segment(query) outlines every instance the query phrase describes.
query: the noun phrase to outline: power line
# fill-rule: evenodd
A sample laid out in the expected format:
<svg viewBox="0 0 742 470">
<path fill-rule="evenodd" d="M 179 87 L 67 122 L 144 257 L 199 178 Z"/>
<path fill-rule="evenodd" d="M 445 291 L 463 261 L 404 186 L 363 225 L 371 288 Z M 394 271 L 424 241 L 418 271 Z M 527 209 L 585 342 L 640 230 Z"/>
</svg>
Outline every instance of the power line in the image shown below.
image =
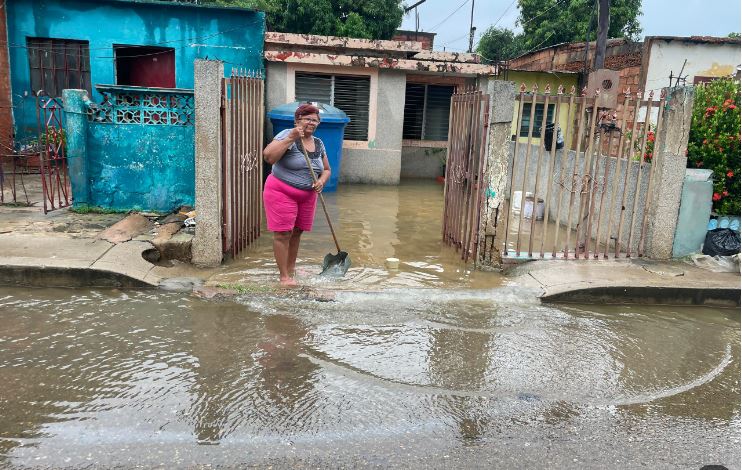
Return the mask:
<svg viewBox="0 0 742 470">
<path fill-rule="evenodd" d="M 438 27 L 444 23 L 463 7 L 466 4 L 472 0 L 466 0 L 462 3 L 452 12 L 443 20 L 433 27 L 430 31 L 431 32 L 435 31 Z"/>
<path fill-rule="evenodd" d="M 166 44 L 179 43 L 183 43 L 191 41 L 201 41 L 244 28 L 240 26 L 203 36 L 196 36 L 184 39 L 177 39 L 144 45 L 128 45 L 125 47 L 138 48 L 144 48 L 160 46 Z M 67 54 L 63 51 L 59 52 L 55 51 L 50 51 L 46 49 L 8 42 L 0 41 L 0 46 L 3 46 L 36 50 L 41 51 L 46 51 L 55 54 Z M 111 50 L 111 47 L 104 47 L 90 48 L 89 46 L 82 48 L 88 51 L 101 50 Z M 95 57 L 98 58 L 111 58 L 109 57 Z M 47 38 L 52 40 L 55 38 Z"/>
<path fill-rule="evenodd" d="M 513 0 L 510 5 L 509 5 L 498 19 L 490 28 L 494 28 L 502 19 L 509 10 L 517 1 L 518 0 Z"/>
<path fill-rule="evenodd" d="M 569 2 L 571 0 L 557 0 L 556 3 L 542 12 L 531 18 L 521 23 L 520 22 L 521 27 L 539 18 L 565 1 Z"/>
<path fill-rule="evenodd" d="M 520 53 L 516 56 L 505 59 L 505 61 L 508 61 L 521 56 L 526 55 L 530 53 L 539 49 L 550 37 L 554 35 L 554 34 L 553 30 L 550 34 L 545 37 L 543 41 L 541 41 L 538 45 L 531 49 L 525 52 Z M 492 59 L 487 57 L 480 54 L 480 58 L 481 57 L 491 62 L 496 62 Z"/>
<path fill-rule="evenodd" d="M 502 19 L 517 1 L 518 0 L 513 0 L 500 16 L 492 25 L 487 28 L 489 29 L 494 28 Z M 458 39 L 443 44 L 449 44 L 456 41 L 460 40 L 462 38 L 458 38 Z M 481 40 L 481 33 L 479 37 Z"/>
</svg>

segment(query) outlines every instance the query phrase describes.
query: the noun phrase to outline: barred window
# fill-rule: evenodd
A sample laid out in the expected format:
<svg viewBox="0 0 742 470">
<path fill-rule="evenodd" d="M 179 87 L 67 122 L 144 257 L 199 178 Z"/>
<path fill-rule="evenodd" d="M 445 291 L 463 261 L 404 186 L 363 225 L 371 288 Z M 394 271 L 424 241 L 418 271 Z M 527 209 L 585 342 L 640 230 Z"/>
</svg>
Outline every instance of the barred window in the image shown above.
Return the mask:
<svg viewBox="0 0 742 470">
<path fill-rule="evenodd" d="M 91 93 L 89 46 L 88 41 L 48 38 L 27 38 L 27 46 L 32 90 L 34 94 L 40 90 L 53 97 L 61 97 L 63 89 L 84 89 Z"/>
<path fill-rule="evenodd" d="M 295 92 L 296 100 L 325 103 L 338 108 L 346 113 L 351 120 L 345 128 L 344 140 L 368 140 L 370 89 L 370 76 L 336 75 L 308 73 L 296 73 L 295 82 Z"/>
<path fill-rule="evenodd" d="M 451 98 L 456 87 L 451 86 L 431 85 L 408 83 L 406 87 L 406 94 L 404 111 L 403 134 L 403 139 L 445 141 L 448 137 L 448 128 Z"/>
<path fill-rule="evenodd" d="M 544 103 L 537 103 L 535 108 L 533 129 L 532 134 L 533 137 L 540 138 L 541 132 L 541 125 L 543 121 Z M 520 124 L 520 129 L 519 136 L 523 137 L 527 137 L 530 124 L 530 116 L 532 103 L 524 103 L 522 117 Z M 548 108 L 547 116 L 546 120 L 547 124 L 554 122 L 554 115 L 555 105 L 551 103 Z"/>
</svg>

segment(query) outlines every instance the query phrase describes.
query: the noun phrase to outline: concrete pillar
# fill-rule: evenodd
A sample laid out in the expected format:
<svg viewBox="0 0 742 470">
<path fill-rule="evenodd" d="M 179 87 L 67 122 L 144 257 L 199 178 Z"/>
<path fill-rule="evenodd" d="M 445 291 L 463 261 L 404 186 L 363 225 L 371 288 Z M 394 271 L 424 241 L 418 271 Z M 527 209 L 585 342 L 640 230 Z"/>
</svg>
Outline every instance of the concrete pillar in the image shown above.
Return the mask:
<svg viewBox="0 0 742 470">
<path fill-rule="evenodd" d="M 86 104 L 90 101 L 85 90 L 65 89 L 62 96 L 65 115 L 64 124 L 68 170 L 71 185 L 73 202 L 73 208 L 78 209 L 87 206 L 90 201 L 90 192 L 88 175 L 87 136 L 88 125 Z"/>
<path fill-rule="evenodd" d="M 513 111 L 515 104 L 515 83 L 493 79 L 489 79 L 486 85 L 487 92 L 490 96 L 490 113 L 485 174 L 485 200 L 481 210 L 479 234 L 479 254 L 475 264 L 479 269 L 497 268 L 502 264 L 501 253 L 501 247 L 495 243 L 496 227 L 505 225 L 501 215 L 503 206 L 506 186 L 509 176 L 511 150 L 510 146 Z"/>
<path fill-rule="evenodd" d="M 194 62 L 195 137 L 195 209 L 197 213 L 196 231 L 192 246 L 192 263 L 202 266 L 217 266 L 221 263 L 223 255 L 222 246 L 222 175 L 221 152 L 221 120 L 222 80 L 224 76 L 223 62 L 199 59 Z"/>
<path fill-rule="evenodd" d="M 676 88 L 666 88 L 667 98 L 662 126 L 657 137 L 652 165 L 654 166 L 654 178 L 648 214 L 646 257 L 656 259 L 668 259 L 672 257 L 673 242 L 678 221 L 681 196 L 687 161 L 687 150 L 694 96 L 694 87 L 680 87 Z"/>
</svg>

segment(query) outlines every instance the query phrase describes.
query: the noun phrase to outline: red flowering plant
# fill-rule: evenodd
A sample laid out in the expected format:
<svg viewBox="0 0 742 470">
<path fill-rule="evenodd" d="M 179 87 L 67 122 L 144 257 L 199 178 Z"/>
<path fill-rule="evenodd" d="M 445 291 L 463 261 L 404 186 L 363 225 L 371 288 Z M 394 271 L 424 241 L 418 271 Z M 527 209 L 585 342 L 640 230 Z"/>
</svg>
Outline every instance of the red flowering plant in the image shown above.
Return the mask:
<svg viewBox="0 0 742 470">
<path fill-rule="evenodd" d="M 695 87 L 695 98 L 688 147 L 688 167 L 709 169 L 713 171 L 714 185 L 713 198 L 713 210 L 720 215 L 739 215 L 740 211 L 740 93 L 740 82 L 729 79 L 721 79 Z"/>
<path fill-rule="evenodd" d="M 644 147 L 644 163 L 651 163 L 654 155 L 654 147 L 656 136 L 651 124 L 649 124 L 649 128 L 646 137 L 646 143 Z M 643 136 L 640 128 L 639 134 L 634 142 L 633 160 L 641 161 L 642 157 L 642 150 Z M 627 146 L 629 145 L 632 138 L 632 131 L 627 131 L 624 136 Z"/>
</svg>

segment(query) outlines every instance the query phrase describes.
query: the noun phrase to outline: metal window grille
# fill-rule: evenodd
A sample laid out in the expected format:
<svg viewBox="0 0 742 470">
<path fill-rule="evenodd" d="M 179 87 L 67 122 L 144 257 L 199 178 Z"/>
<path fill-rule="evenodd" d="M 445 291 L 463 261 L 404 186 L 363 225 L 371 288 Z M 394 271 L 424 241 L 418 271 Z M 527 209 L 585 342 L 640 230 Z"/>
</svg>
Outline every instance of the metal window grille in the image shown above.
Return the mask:
<svg viewBox="0 0 742 470">
<path fill-rule="evenodd" d="M 538 138 L 541 136 L 541 125 L 543 121 L 544 104 L 537 102 L 534 115 L 534 124 L 532 130 L 532 136 Z M 523 137 L 527 137 L 530 124 L 531 104 L 529 103 L 524 103 L 523 110 L 523 115 L 520 124 L 520 129 L 519 136 Z M 548 108 L 547 117 L 547 123 L 554 123 L 554 104 L 550 104 Z"/>
<path fill-rule="evenodd" d="M 407 84 L 406 91 L 405 111 L 403 127 L 403 138 L 408 139 L 447 141 L 451 97 L 454 92 L 454 86 Z"/>
<path fill-rule="evenodd" d="M 334 75 L 302 73 L 297 73 L 295 79 L 295 96 L 298 101 L 306 101 L 326 103 L 339 108 L 347 114 L 350 120 L 345 129 L 344 140 L 368 140 L 370 90 L 370 77 L 366 76 Z"/>
<path fill-rule="evenodd" d="M 87 41 L 45 38 L 27 38 L 27 44 L 32 90 L 34 94 L 41 90 L 52 97 L 60 97 L 63 89 L 84 89 L 91 93 L 89 46 Z"/>
</svg>

